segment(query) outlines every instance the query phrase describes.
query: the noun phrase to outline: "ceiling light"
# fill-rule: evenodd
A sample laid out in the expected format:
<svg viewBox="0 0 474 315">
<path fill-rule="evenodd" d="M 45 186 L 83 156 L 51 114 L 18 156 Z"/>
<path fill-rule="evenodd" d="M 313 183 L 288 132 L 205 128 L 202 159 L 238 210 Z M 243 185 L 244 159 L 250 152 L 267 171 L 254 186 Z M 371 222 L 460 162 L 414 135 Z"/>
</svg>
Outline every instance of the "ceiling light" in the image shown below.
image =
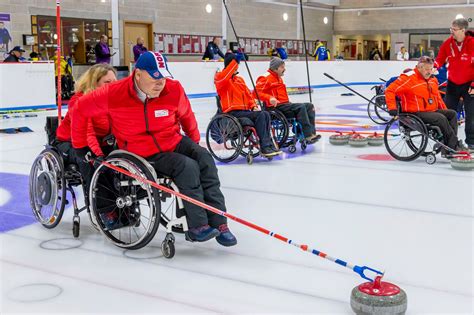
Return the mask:
<svg viewBox="0 0 474 315">
<path fill-rule="evenodd" d="M 286 21 L 288 20 L 288 14 L 287 13 L 283 13 L 283 20 Z"/>
<path fill-rule="evenodd" d="M 324 24 L 328 24 L 328 19 L 329 18 L 325 17 L 323 19 Z"/>
<path fill-rule="evenodd" d="M 212 8 L 211 4 L 207 4 L 205 8 L 207 13 L 211 13 L 212 12 Z"/>
<path fill-rule="evenodd" d="M 456 19 L 460 19 L 465 17 L 461 14 L 457 14 L 455 18 Z"/>
</svg>

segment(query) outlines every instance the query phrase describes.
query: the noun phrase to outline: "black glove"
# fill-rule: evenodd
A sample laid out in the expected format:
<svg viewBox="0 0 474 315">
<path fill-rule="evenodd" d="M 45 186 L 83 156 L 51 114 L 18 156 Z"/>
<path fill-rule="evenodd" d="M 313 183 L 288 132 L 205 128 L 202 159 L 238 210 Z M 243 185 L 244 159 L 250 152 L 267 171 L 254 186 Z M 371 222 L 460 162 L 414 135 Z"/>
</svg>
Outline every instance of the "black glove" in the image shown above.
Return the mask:
<svg viewBox="0 0 474 315">
<path fill-rule="evenodd" d="M 104 156 L 98 156 L 92 159 L 93 165 L 94 168 L 96 169 L 101 165 L 104 160 Z"/>
<path fill-rule="evenodd" d="M 394 116 L 393 117 L 398 115 L 398 111 L 396 110 L 389 110 L 388 112 L 390 116 Z"/>
<path fill-rule="evenodd" d="M 82 161 L 86 162 L 90 162 L 90 159 L 93 154 L 92 153 L 89 148 L 90 147 L 82 147 L 84 148 L 74 149 L 76 154 Z"/>
</svg>

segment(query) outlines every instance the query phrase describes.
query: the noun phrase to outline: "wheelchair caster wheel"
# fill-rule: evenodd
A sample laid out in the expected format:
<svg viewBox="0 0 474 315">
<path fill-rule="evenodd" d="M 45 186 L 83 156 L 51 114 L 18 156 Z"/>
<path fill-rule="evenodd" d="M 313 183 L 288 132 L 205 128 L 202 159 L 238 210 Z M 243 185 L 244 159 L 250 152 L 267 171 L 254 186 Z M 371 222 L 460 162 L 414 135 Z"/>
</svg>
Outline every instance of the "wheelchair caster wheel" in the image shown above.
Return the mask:
<svg viewBox="0 0 474 315">
<path fill-rule="evenodd" d="M 78 216 L 74 216 L 73 221 L 73 234 L 74 238 L 78 238 L 80 233 L 80 217 Z"/>
<path fill-rule="evenodd" d="M 162 242 L 161 247 L 162 253 L 165 258 L 170 259 L 174 257 L 175 253 L 175 249 L 174 242 L 170 240 L 166 240 L 166 239 Z"/>
<path fill-rule="evenodd" d="M 306 140 L 305 142 L 304 140 L 301 144 L 301 149 L 302 151 L 306 150 L 307 146 Z"/>
<path fill-rule="evenodd" d="M 425 160 L 427 164 L 431 165 L 435 163 L 436 161 L 436 156 L 434 154 L 430 154 L 426 156 Z"/>
<path fill-rule="evenodd" d="M 289 150 L 290 153 L 295 153 L 296 151 L 296 146 L 294 145 L 290 145 L 288 150 Z"/>
<path fill-rule="evenodd" d="M 248 165 L 252 165 L 253 163 L 253 157 L 250 153 L 248 156 L 247 154 L 246 160 Z"/>
</svg>

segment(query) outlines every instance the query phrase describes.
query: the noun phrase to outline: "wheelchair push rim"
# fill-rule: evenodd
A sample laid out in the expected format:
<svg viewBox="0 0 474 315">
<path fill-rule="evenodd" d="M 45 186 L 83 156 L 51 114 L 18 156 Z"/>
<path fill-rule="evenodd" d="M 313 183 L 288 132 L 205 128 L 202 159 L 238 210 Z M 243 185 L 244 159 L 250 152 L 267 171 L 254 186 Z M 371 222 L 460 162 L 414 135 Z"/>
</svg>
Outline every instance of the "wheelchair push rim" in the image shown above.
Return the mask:
<svg viewBox="0 0 474 315">
<path fill-rule="evenodd" d="M 64 178 L 64 169 L 61 157 L 57 153 L 50 149 L 45 149 L 35 160 L 30 171 L 29 182 L 29 190 L 30 204 L 35 217 L 45 228 L 53 228 L 57 226 L 61 220 L 66 202 L 66 182 Z"/>
<path fill-rule="evenodd" d="M 154 237 L 158 229 L 160 212 L 159 190 L 147 184 L 140 183 L 133 179 L 110 169 L 104 165 L 100 165 L 96 170 L 92 179 L 90 191 L 90 200 L 91 210 L 101 232 L 118 247 L 130 249 L 138 249 L 147 245 Z M 154 177 L 145 165 L 140 165 L 140 161 L 130 161 L 128 157 L 112 157 L 107 158 L 107 162 L 130 172 L 155 181 Z"/>
<path fill-rule="evenodd" d="M 390 120 L 391 119 L 388 113 L 387 112 L 388 110 L 386 104 L 385 95 L 381 94 L 379 95 L 375 95 L 368 104 L 367 107 L 367 112 L 370 119 L 375 123 L 379 125 L 383 125 L 387 124 Z"/>
<path fill-rule="evenodd" d="M 386 126 L 384 134 L 384 143 L 387 150 L 392 157 L 401 161 L 412 161 L 418 158 L 425 150 L 428 143 L 427 129 L 423 122 L 417 117 L 413 115 L 403 114 L 397 119 L 392 119 Z"/>
<path fill-rule="evenodd" d="M 284 147 L 287 143 L 289 135 L 289 125 L 287 120 L 283 113 L 277 110 L 270 111 L 271 117 L 271 125 L 272 127 L 271 132 L 275 142 L 278 146 L 280 148 Z"/>
<path fill-rule="evenodd" d="M 206 143 L 209 151 L 216 160 L 226 163 L 233 161 L 241 154 L 244 142 L 244 137 L 241 125 L 235 117 L 225 114 L 219 114 L 212 118 L 211 122 L 210 122 L 206 131 Z"/>
</svg>

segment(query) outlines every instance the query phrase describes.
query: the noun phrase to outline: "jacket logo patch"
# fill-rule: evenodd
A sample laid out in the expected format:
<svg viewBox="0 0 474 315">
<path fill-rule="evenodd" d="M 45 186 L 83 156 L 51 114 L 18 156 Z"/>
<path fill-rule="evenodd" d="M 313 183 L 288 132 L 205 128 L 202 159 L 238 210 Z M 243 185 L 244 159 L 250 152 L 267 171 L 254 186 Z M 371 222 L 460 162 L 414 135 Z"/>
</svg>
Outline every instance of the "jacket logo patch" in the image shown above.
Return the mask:
<svg viewBox="0 0 474 315">
<path fill-rule="evenodd" d="M 155 110 L 155 118 L 161 117 L 165 117 L 169 115 L 169 114 L 168 110 Z"/>
</svg>

